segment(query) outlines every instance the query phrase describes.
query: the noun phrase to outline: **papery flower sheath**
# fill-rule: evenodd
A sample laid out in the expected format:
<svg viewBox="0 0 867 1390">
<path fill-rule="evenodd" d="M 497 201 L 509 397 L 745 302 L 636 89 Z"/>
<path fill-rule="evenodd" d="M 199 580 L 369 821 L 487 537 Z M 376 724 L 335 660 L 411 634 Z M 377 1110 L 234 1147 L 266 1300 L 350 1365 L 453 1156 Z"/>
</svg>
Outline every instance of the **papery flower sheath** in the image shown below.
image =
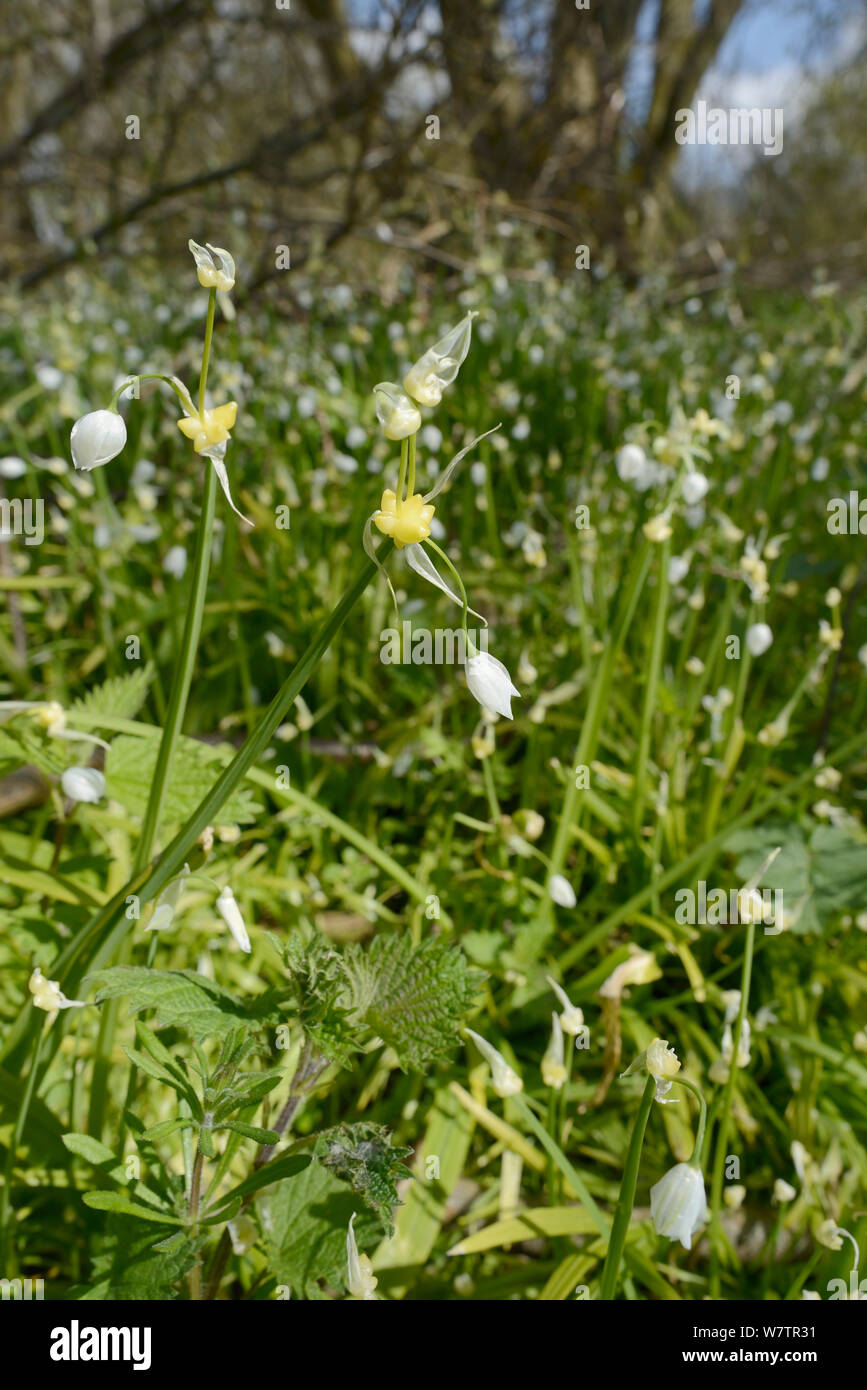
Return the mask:
<svg viewBox="0 0 867 1390">
<path fill-rule="evenodd" d="M 494 1091 L 499 1097 L 504 1098 L 517 1094 L 523 1089 L 523 1082 L 499 1051 L 472 1029 L 463 1030 L 471 1037 L 491 1068 L 491 1084 Z"/>
<path fill-rule="evenodd" d="M 443 392 L 454 380 L 469 351 L 473 318 L 477 315 L 477 311 L 470 311 L 458 324 L 451 329 L 412 366 L 404 378 L 403 385 L 408 394 L 421 404 L 427 406 L 434 406 L 440 403 Z"/>
</svg>

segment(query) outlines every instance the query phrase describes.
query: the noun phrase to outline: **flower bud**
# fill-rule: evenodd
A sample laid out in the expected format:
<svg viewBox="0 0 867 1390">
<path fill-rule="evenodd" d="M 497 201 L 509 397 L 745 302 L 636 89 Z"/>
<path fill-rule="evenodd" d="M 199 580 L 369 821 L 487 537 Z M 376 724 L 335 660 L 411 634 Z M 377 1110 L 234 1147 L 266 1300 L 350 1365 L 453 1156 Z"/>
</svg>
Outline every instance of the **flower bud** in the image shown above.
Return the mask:
<svg viewBox="0 0 867 1390">
<path fill-rule="evenodd" d="M 544 1084 L 554 1090 L 560 1090 L 565 1083 L 567 1076 L 564 1058 L 564 1037 L 560 1018 L 555 1012 L 552 1016 L 552 1033 L 548 1048 L 541 1063 L 541 1071 Z"/>
<path fill-rule="evenodd" d="M 560 1016 L 561 1025 L 564 1033 L 571 1036 L 578 1036 L 584 1030 L 584 1022 L 583 1011 L 572 1004 L 564 989 L 549 975 L 547 981 L 561 1005 L 563 1011 Z"/>
<path fill-rule="evenodd" d="M 561 874 L 553 874 L 548 881 L 548 893 L 553 902 L 562 907 L 569 909 L 576 907 L 577 899 L 574 889 L 567 879 Z"/>
<path fill-rule="evenodd" d="M 233 938 L 241 950 L 246 953 L 250 953 L 251 947 L 248 933 L 239 908 L 230 887 L 226 885 L 221 891 L 216 901 L 216 908 L 228 927 Z"/>
<path fill-rule="evenodd" d="M 235 264 L 233 258 L 225 249 L 214 247 L 209 244 L 202 246 L 190 239 L 188 243 L 188 247 L 195 259 L 199 283 L 206 288 L 215 288 L 220 291 L 227 292 L 233 288 L 235 281 Z"/>
<path fill-rule="evenodd" d="M 762 655 L 769 649 L 773 642 L 773 631 L 767 623 L 760 622 L 753 624 L 747 628 L 745 639 L 748 650 L 751 656 L 758 657 Z"/>
<path fill-rule="evenodd" d="M 349 1222 L 346 1244 L 347 1264 L 347 1285 L 351 1296 L 362 1301 L 376 1301 L 375 1291 L 378 1281 L 373 1274 L 371 1261 L 367 1255 L 359 1256 L 354 1231 L 355 1212 Z"/>
<path fill-rule="evenodd" d="M 106 464 L 120 453 L 126 444 L 127 434 L 124 420 L 118 412 L 103 409 L 88 413 L 74 423 L 70 437 L 70 445 L 74 467 L 79 470 L 88 471 Z"/>
<path fill-rule="evenodd" d="M 396 441 L 407 438 L 417 432 L 422 422 L 421 413 L 399 386 L 393 383 L 383 382 L 374 387 L 374 393 L 377 418 L 382 427 L 387 438 Z"/>
<path fill-rule="evenodd" d="M 496 1049 L 477 1033 L 468 1028 L 464 1031 L 471 1037 L 491 1068 L 491 1082 L 493 1090 L 501 1098 L 506 1098 L 522 1091 L 524 1083 L 506 1060 Z"/>
<path fill-rule="evenodd" d="M 403 386 L 410 396 L 425 406 L 434 406 L 440 403 L 444 389 L 454 381 L 470 347 L 472 322 L 478 311 L 470 311 L 457 325 L 450 330 L 412 366 L 404 378 Z"/>
</svg>

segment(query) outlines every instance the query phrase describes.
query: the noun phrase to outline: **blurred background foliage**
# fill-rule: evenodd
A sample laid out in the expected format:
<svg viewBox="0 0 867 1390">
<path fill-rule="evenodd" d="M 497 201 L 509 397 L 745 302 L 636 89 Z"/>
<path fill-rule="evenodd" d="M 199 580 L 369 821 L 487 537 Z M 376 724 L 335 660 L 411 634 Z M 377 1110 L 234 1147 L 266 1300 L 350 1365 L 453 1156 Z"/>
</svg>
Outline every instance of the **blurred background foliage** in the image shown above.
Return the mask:
<svg viewBox="0 0 867 1390">
<path fill-rule="evenodd" d="M 852 281 L 863 269 L 867 138 L 863 12 L 856 0 L 778 6 L 777 0 L 605 0 L 580 10 L 569 0 L 396 0 L 375 4 L 360 0 L 62 0 L 48 7 L 27 0 L 10 9 L 0 51 L 0 156 L 3 273 L 32 287 L 85 260 L 138 256 L 162 265 L 184 245 L 192 223 L 233 246 L 253 271 L 245 277 L 244 294 L 276 281 L 281 298 L 291 297 L 290 278 L 275 266 L 275 247 L 288 246 L 292 263 L 339 277 L 346 264 L 389 297 L 399 263 L 408 252 L 429 270 L 467 264 L 531 276 L 539 253 L 571 269 L 577 243 L 589 246 L 593 264 L 629 271 L 672 266 L 712 284 L 737 264 L 756 284 L 794 283 L 818 266 Z M 705 153 L 698 178 L 684 178 L 674 114 L 710 89 L 724 106 L 775 106 L 775 80 L 786 63 L 790 72 L 784 150 L 778 158 L 717 148 Z M 504 216 L 520 234 L 505 238 L 499 227 Z M 768 46 L 764 79 L 756 47 Z"/>
</svg>

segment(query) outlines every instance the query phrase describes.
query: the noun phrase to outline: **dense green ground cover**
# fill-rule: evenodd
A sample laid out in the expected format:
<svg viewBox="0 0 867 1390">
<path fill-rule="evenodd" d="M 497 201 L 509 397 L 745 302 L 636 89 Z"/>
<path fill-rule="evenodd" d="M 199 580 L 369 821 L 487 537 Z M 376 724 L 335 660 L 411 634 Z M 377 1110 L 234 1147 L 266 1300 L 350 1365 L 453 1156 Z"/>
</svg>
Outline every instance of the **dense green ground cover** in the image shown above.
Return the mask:
<svg viewBox="0 0 867 1390">
<path fill-rule="evenodd" d="M 7 305 L 0 432 L 7 498 L 45 499 L 44 543 L 7 542 L 0 634 L 3 701 L 59 701 L 69 730 L 98 734 L 106 744 L 106 797 L 71 809 L 58 790 L 61 772 L 92 754 L 21 710 L 0 726 L 0 773 L 35 764 L 45 781 L 20 808 L 4 783 L 0 904 L 0 1133 L 9 1195 L 3 1272 L 45 1277 L 47 1297 L 345 1297 L 348 1217 L 387 1298 L 569 1298 L 598 1285 L 643 1084 L 620 1073 L 657 1036 L 668 1040 L 711 1112 L 702 1159 L 712 1216 L 688 1251 L 653 1232 L 648 1188 L 692 1152 L 696 1107 L 685 1089 L 650 1112 L 619 1292 L 637 1298 L 796 1298 L 850 1275 L 852 1247 L 822 1223 L 865 1235 L 867 837 L 863 825 L 867 637 L 863 536 L 829 531 L 828 504 L 864 484 L 865 303 L 824 294 L 741 304 L 732 291 L 685 303 L 657 285 L 630 292 L 611 281 L 467 282 L 452 301 L 428 304 L 410 283 L 390 311 L 341 287 L 311 295 L 303 322 L 245 308 L 217 320 L 209 389 L 240 404 L 226 465 L 245 526 L 218 497 L 215 546 L 190 701 L 157 846 L 183 826 L 363 564 L 363 525 L 396 477 L 400 446 L 382 438 L 371 397 L 469 308 L 479 309 L 470 356 L 418 438 L 422 490 L 470 438 L 494 427 L 436 502 L 437 531 L 518 690 L 513 722 L 486 720 L 456 665 L 382 661 L 386 632 L 399 626 L 385 580 L 375 575 L 254 768 L 214 820 L 213 846 L 195 844 L 171 929 L 147 934 L 150 907 L 130 918 L 109 959 L 84 953 L 70 994 L 89 1003 L 52 1021 L 25 1006 L 33 967 L 56 980 L 56 959 L 134 874 L 141 823 L 180 651 L 205 465 L 177 431 L 175 401 L 162 387 L 124 405 L 128 446 L 106 468 L 77 474 L 69 463 L 69 426 L 135 372 L 197 378 L 206 294 L 145 293 L 131 273 L 124 291 L 72 283 L 65 305 Z M 780 848 L 759 886 L 783 893 L 777 922 L 688 921 L 688 891 L 737 890 Z M 460 626 L 460 612 L 393 554 L 387 559 L 403 621 L 429 631 Z M 585 1018 L 562 1090 L 546 1085 L 540 1070 L 557 1004 L 546 977 L 560 981 Z M 289 1098 L 292 1149 L 279 1181 L 235 1193 Z M 522 1095 L 498 1099 L 465 1024 L 495 1045 L 524 1079 Z M 251 934 L 252 953 L 241 953 L 215 910 L 216 892 L 229 883 Z M 691 507 L 681 485 L 687 456 L 711 486 Z M 89 975 L 95 967 L 152 965 L 161 975 Z M 774 643 L 752 657 L 745 632 L 768 623 Z M 221 1098 L 235 1130 L 200 1129 Z M 733 1069 L 731 1037 L 746 1020 L 751 1036 Z M 628 441 L 646 451 L 642 477 L 629 474 Z"/>
</svg>

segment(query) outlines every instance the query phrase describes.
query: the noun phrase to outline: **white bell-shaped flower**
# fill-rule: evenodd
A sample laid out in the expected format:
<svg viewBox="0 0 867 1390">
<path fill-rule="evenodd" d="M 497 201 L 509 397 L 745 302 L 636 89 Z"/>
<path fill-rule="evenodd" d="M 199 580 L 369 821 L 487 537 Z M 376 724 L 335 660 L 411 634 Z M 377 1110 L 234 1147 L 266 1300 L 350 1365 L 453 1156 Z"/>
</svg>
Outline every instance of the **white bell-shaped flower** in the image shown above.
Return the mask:
<svg viewBox="0 0 867 1390">
<path fill-rule="evenodd" d="M 511 700 L 514 696 L 520 698 L 520 693 L 513 684 L 507 668 L 502 663 L 487 652 L 474 651 L 473 655 L 469 656 L 465 668 L 466 682 L 471 693 L 482 706 L 501 716 L 512 719 Z"/>
<path fill-rule="evenodd" d="M 700 1169 L 688 1163 L 679 1163 L 669 1170 L 650 1190 L 651 1215 L 656 1233 L 671 1240 L 678 1239 L 686 1250 L 691 1250 L 692 1236 L 707 1219 L 707 1207 L 704 1182 Z"/>
<path fill-rule="evenodd" d="M 105 465 L 119 454 L 126 444 L 127 434 L 125 423 L 121 415 L 114 411 L 103 409 L 85 414 L 74 423 L 70 437 L 70 445 L 74 467 L 79 470 L 88 471 Z"/>
<path fill-rule="evenodd" d="M 61 776 L 61 787 L 64 794 L 72 802 L 97 803 L 105 796 L 106 784 L 104 775 L 93 767 L 73 767 L 65 770 Z"/>
</svg>

